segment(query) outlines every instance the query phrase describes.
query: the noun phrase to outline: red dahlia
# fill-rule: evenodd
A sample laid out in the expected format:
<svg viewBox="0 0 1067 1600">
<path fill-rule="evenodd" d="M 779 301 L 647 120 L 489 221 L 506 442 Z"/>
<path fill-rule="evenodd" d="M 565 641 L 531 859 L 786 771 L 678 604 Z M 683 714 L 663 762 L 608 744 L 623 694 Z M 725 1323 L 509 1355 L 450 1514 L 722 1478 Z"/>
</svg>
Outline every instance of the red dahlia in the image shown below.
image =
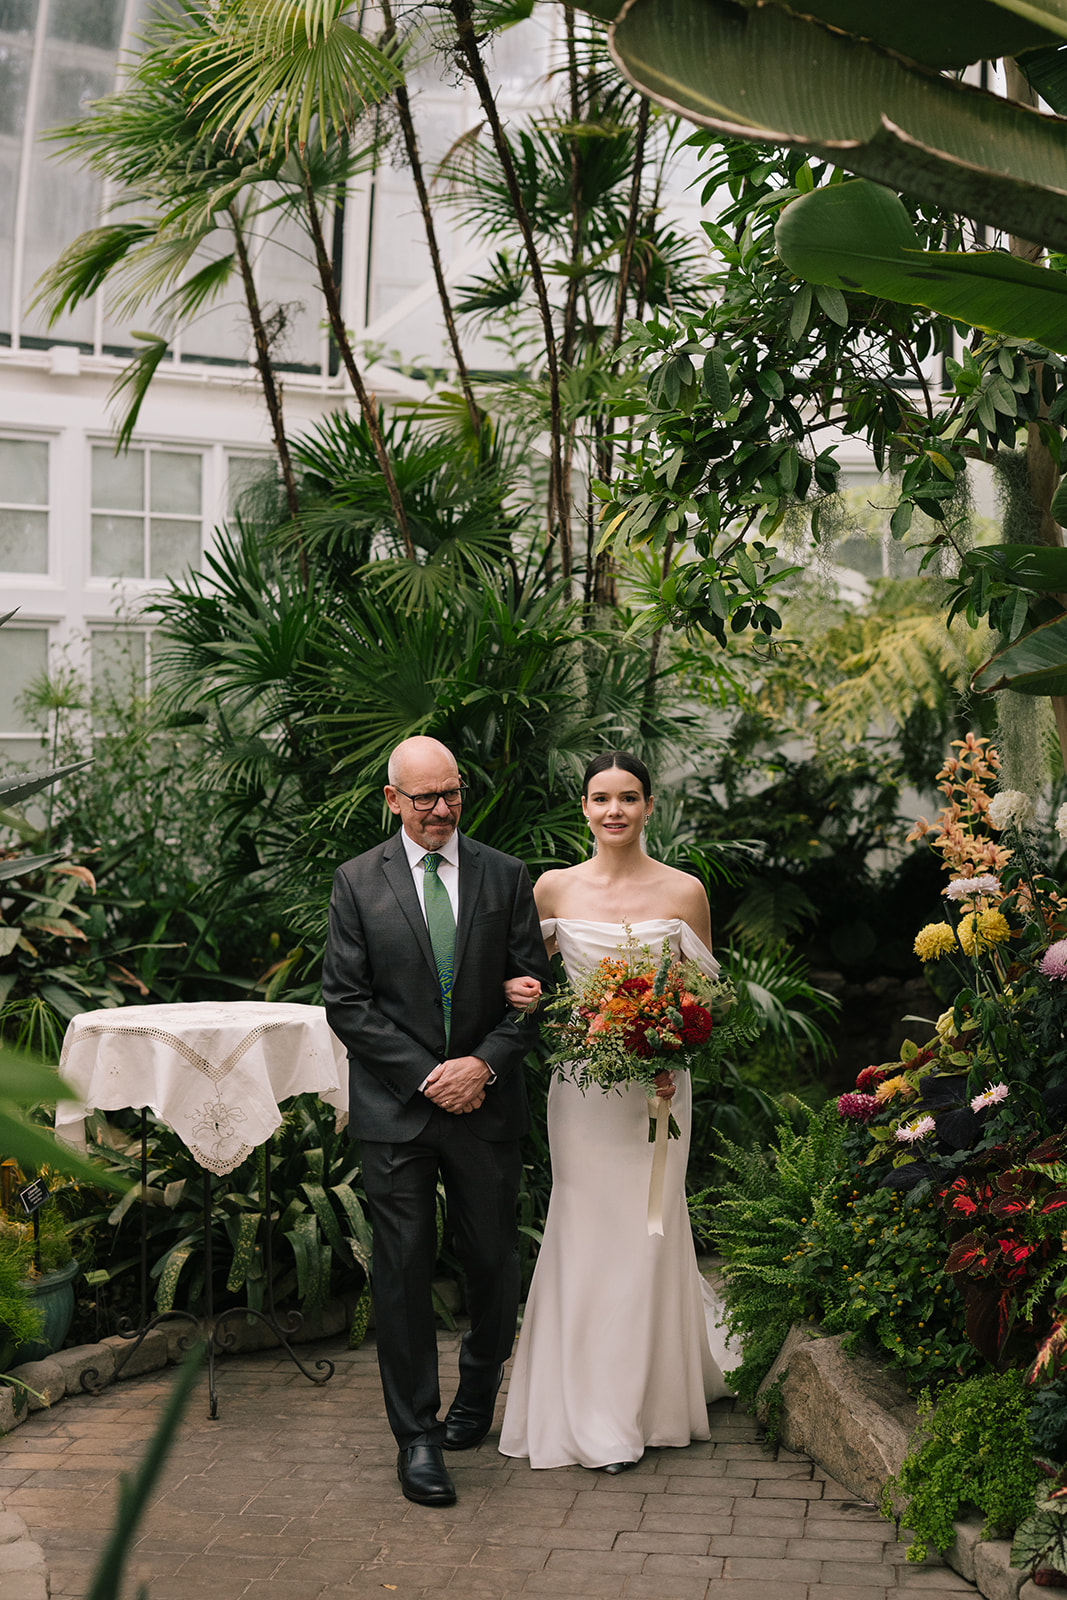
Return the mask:
<svg viewBox="0 0 1067 1600">
<path fill-rule="evenodd" d="M 623 1040 L 625 1048 L 640 1059 L 650 1059 L 657 1053 L 648 1042 L 644 1027 L 632 1027 L 624 1033 Z"/>
<path fill-rule="evenodd" d="M 712 1017 L 704 1007 L 694 1003 L 683 1003 L 680 1009 L 682 1020 L 682 1041 L 689 1045 L 702 1045 L 708 1040 L 713 1029 Z"/>
<path fill-rule="evenodd" d="M 621 995 L 634 995 L 646 993 L 651 990 L 652 986 L 651 980 L 643 976 L 634 976 L 623 981 L 618 987 L 617 993 Z"/>
<path fill-rule="evenodd" d="M 889 1074 L 888 1069 L 878 1066 L 872 1065 L 861 1070 L 856 1079 L 856 1088 L 861 1091 L 869 1092 L 871 1088 L 882 1082 Z"/>
</svg>

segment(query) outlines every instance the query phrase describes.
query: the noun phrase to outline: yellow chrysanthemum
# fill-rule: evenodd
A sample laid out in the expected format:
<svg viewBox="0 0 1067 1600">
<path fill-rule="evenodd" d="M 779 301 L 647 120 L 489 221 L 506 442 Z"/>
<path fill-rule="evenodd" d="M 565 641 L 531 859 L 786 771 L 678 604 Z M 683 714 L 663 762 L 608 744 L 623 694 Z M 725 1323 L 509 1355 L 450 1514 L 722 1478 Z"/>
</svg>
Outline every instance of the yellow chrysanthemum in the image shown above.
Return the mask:
<svg viewBox="0 0 1067 1600">
<path fill-rule="evenodd" d="M 914 941 L 914 952 L 924 962 L 935 960 L 955 950 L 956 942 L 952 928 L 945 922 L 927 925 L 921 929 Z"/>
<path fill-rule="evenodd" d="M 990 909 L 978 914 L 972 913 L 962 919 L 959 928 L 960 943 L 968 956 L 973 956 L 976 950 L 980 953 L 1009 938 L 1011 930 L 1007 920 L 999 910 Z"/>
<path fill-rule="evenodd" d="M 894 1098 L 897 1094 L 913 1095 L 917 1092 L 902 1074 L 882 1081 L 875 1091 L 875 1097 L 881 1103 L 885 1103 Z"/>
</svg>

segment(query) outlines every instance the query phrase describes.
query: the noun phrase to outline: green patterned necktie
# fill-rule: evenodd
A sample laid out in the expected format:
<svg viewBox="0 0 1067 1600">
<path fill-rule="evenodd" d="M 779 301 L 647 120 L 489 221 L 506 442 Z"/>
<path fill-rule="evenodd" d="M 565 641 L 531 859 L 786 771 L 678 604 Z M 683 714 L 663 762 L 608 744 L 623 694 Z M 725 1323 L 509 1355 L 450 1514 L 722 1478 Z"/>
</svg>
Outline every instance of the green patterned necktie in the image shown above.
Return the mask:
<svg viewBox="0 0 1067 1600">
<path fill-rule="evenodd" d="M 446 888 L 439 876 L 440 855 L 428 852 L 423 859 L 424 879 L 424 903 L 427 926 L 439 976 L 443 1007 L 446 1047 L 450 1037 L 452 991 L 456 928 L 451 902 Z"/>
</svg>

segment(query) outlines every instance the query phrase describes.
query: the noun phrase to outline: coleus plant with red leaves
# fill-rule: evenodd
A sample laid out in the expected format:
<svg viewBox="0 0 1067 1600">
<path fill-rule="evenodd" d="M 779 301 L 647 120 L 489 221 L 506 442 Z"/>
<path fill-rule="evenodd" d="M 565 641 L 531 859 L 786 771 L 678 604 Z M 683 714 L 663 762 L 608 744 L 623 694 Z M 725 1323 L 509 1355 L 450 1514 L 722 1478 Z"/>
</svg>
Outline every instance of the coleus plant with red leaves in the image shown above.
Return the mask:
<svg viewBox="0 0 1067 1600">
<path fill-rule="evenodd" d="M 1063 1234 L 1067 1224 L 1067 1134 L 1013 1140 L 983 1153 L 939 1193 L 951 1243 L 946 1267 L 965 1299 L 967 1337 L 988 1360 L 999 1366 L 1031 1362 L 1035 1343 L 1043 1350 L 1067 1310 L 1067 1278 L 1064 1265 Z M 1042 1370 L 1042 1378 L 1054 1376 L 1054 1370 Z M 1067 1335 L 1056 1348 L 1067 1345 Z"/>
</svg>

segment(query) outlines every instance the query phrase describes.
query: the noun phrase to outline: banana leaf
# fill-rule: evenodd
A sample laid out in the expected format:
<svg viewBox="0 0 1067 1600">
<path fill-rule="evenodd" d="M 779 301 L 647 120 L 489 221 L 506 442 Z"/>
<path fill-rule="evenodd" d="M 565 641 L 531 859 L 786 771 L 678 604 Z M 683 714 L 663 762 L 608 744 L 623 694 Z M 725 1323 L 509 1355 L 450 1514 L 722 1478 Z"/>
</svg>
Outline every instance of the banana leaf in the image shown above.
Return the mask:
<svg viewBox="0 0 1067 1600">
<path fill-rule="evenodd" d="M 996 653 L 972 674 L 971 687 L 977 693 L 990 693 L 1006 688 L 1020 693 L 1037 696 L 1067 696 L 1067 615 L 1062 615 L 1037 627 Z"/>
<path fill-rule="evenodd" d="M 770 4 L 750 8 L 724 0 L 630 0 L 610 30 L 611 53 L 627 79 L 651 99 L 699 125 L 759 143 L 802 148 L 857 175 L 1058 250 L 1067 251 L 1067 130 L 1063 121 L 904 60 L 863 41 Z M 1061 10 L 1058 2 L 1045 16 L 1050 23 Z"/>
<path fill-rule="evenodd" d="M 1067 4 L 1062 0 L 1050 0 L 1005 4 L 998 0 L 941 0 L 936 5 L 927 0 L 896 0 L 889 6 L 882 0 L 815 0 L 788 8 L 938 69 L 955 69 L 978 61 L 1018 55 L 1022 50 L 1054 46 L 1067 36 Z"/>
<path fill-rule="evenodd" d="M 786 206 L 775 229 L 776 250 L 789 269 L 806 281 L 864 293 L 897 302 L 922 305 L 955 320 L 1021 339 L 1032 340 L 1058 351 L 1067 351 L 1067 275 L 997 251 L 959 252 L 924 251 L 898 196 L 864 179 L 818 188 Z"/>
</svg>

